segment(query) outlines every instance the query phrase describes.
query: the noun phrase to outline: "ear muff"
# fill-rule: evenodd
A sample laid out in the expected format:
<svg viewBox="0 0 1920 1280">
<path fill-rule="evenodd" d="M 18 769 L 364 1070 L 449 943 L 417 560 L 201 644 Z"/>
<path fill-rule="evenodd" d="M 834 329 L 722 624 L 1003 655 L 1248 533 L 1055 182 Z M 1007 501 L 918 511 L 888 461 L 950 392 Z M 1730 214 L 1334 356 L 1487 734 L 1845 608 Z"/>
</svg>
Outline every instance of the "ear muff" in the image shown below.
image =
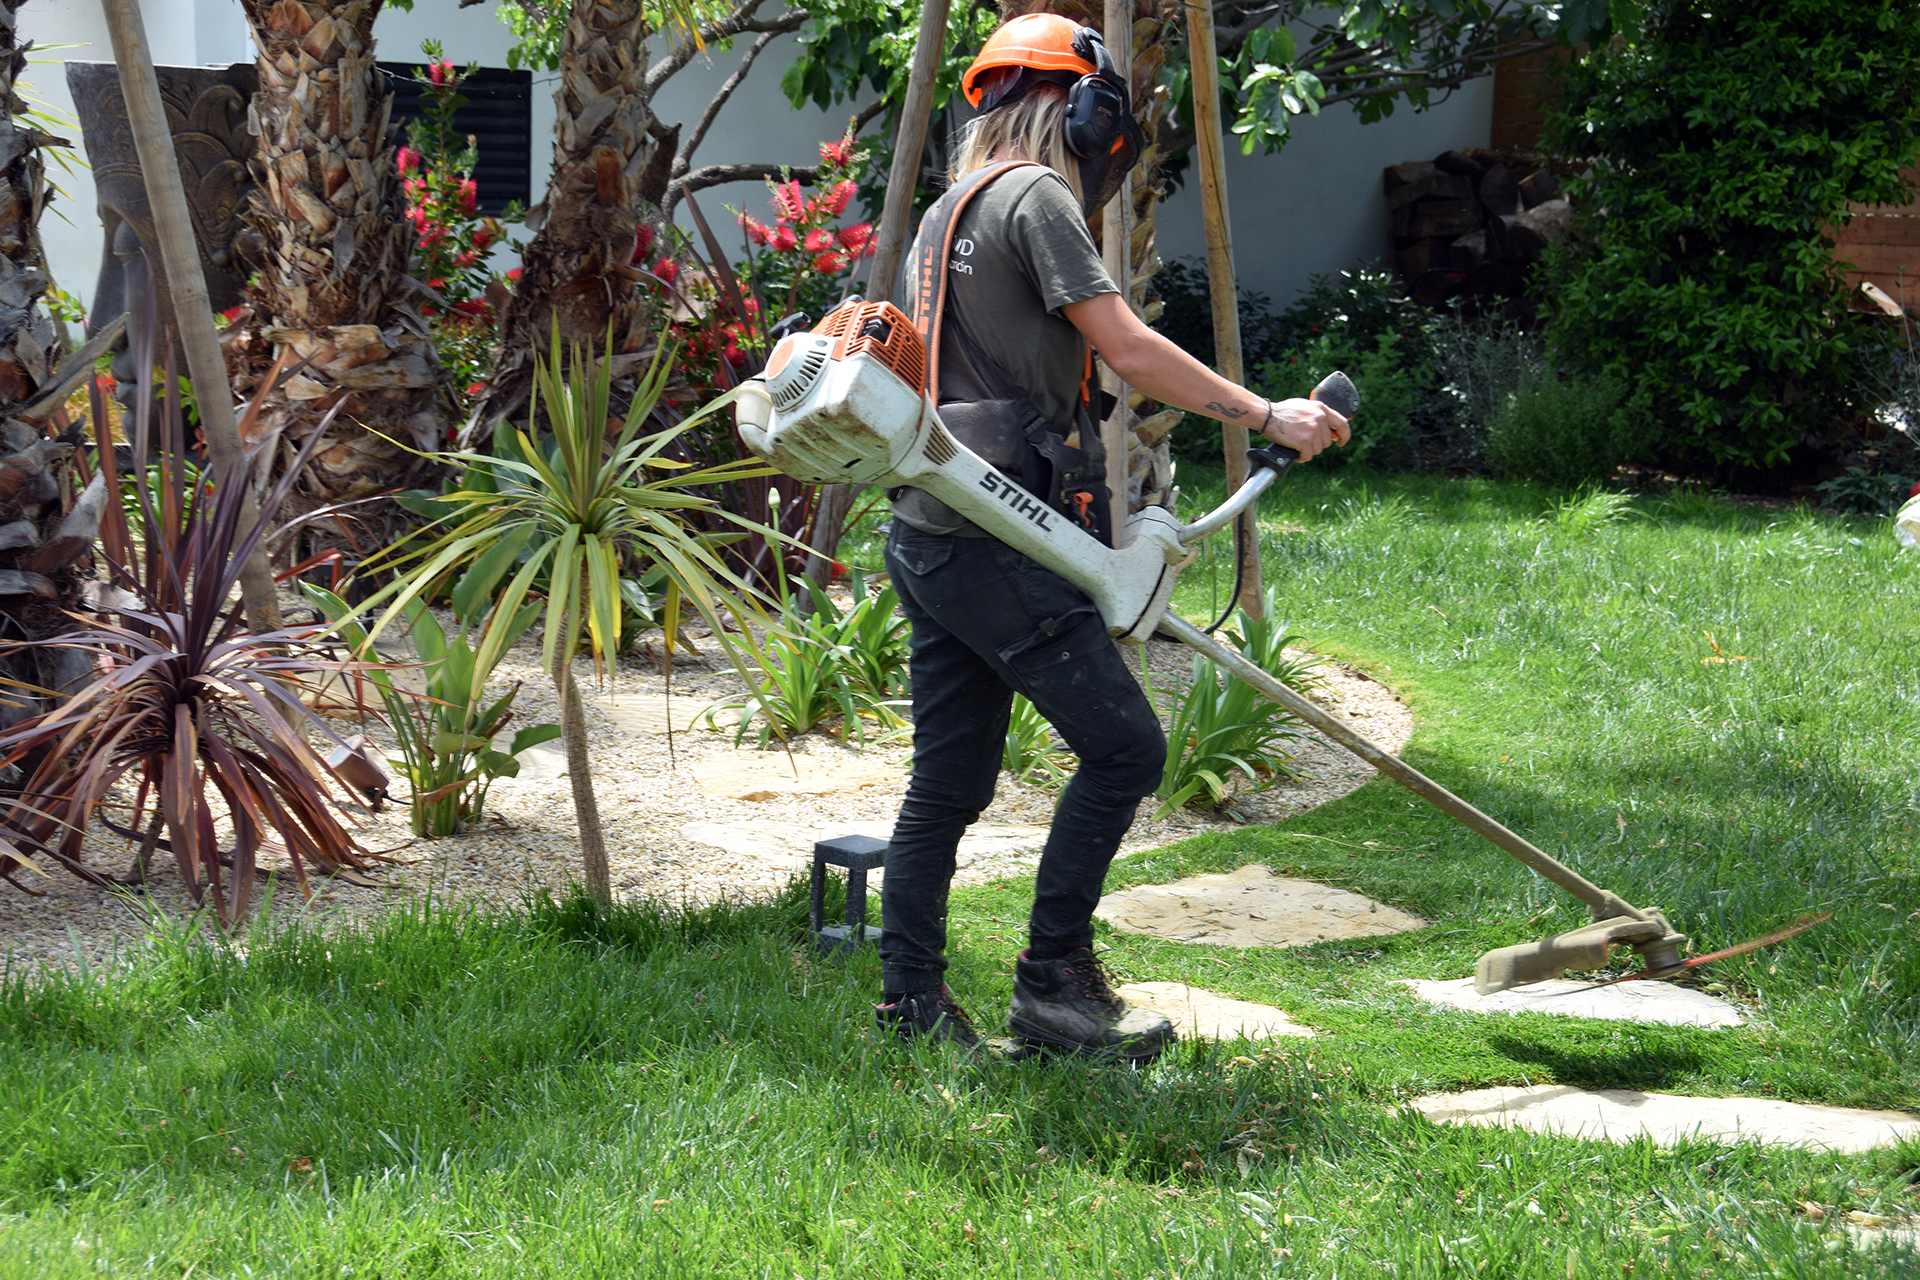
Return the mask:
<svg viewBox="0 0 1920 1280">
<path fill-rule="evenodd" d="M 1082 26 L 1075 34 L 1074 51 L 1094 67 L 1069 89 L 1064 136 L 1070 151 L 1080 158 L 1080 173 L 1086 213 L 1090 216 L 1115 196 L 1144 146 L 1144 137 L 1132 113 L 1129 90 L 1097 32 Z"/>
<path fill-rule="evenodd" d="M 1098 32 L 1053 14 L 1030 14 L 1010 20 L 991 36 L 962 79 L 963 93 L 971 104 L 985 112 L 1013 102 L 1043 82 L 1066 87 L 1068 95 L 1063 141 L 1079 162 L 1081 184 L 1088 216 L 1111 200 L 1144 148 L 1144 137 L 1132 113 L 1129 89 Z"/>
</svg>

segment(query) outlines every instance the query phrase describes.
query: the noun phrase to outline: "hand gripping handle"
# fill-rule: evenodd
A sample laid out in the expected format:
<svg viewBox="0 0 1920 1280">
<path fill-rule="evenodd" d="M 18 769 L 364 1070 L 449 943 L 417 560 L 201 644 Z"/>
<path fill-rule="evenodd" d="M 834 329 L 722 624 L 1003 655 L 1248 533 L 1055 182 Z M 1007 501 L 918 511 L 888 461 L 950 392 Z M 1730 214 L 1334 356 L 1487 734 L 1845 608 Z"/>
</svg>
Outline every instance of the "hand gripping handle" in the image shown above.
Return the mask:
<svg viewBox="0 0 1920 1280">
<path fill-rule="evenodd" d="M 1360 409 L 1360 395 L 1356 386 L 1343 371 L 1335 371 L 1322 380 L 1310 393 L 1309 399 L 1325 404 L 1344 417 L 1351 419 Z M 1252 467 L 1270 469 L 1282 475 L 1299 457 L 1298 452 L 1290 447 L 1270 443 L 1261 448 L 1249 450 L 1248 461 Z"/>
</svg>

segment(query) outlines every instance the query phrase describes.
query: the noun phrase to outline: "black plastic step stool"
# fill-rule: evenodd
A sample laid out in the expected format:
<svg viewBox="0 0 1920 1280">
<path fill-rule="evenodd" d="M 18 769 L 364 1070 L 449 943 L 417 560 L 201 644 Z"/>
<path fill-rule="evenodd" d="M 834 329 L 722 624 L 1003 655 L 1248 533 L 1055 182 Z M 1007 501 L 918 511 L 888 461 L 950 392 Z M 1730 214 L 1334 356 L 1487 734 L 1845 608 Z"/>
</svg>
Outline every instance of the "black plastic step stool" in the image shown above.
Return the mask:
<svg viewBox="0 0 1920 1280">
<path fill-rule="evenodd" d="M 888 847 L 887 842 L 860 835 L 848 835 L 818 842 L 814 846 L 810 887 L 810 930 L 816 946 L 824 954 L 832 955 L 857 946 L 862 942 L 877 942 L 882 931 L 866 925 L 867 871 L 884 866 Z M 845 868 L 848 872 L 845 925 L 824 924 L 824 900 L 826 869 L 829 865 Z"/>
</svg>

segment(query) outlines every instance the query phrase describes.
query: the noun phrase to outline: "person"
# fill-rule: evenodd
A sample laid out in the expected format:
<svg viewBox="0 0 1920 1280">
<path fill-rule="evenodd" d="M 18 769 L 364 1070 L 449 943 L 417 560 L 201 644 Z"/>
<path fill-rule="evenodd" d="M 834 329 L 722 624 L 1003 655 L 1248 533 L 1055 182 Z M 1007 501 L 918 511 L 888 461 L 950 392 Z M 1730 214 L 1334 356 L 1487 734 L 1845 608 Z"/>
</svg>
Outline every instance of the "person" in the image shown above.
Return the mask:
<svg viewBox="0 0 1920 1280">
<path fill-rule="evenodd" d="M 1009 1029 L 1030 1045 L 1149 1062 L 1175 1039 L 1166 1018 L 1126 1006 L 1093 949 L 1092 919 L 1108 866 L 1142 799 L 1158 788 L 1167 758 L 1160 722 L 1087 594 L 917 489 L 894 489 L 885 560 L 909 624 L 914 753 L 910 784 L 890 841 L 882 895 L 883 997 L 875 1016 L 883 1032 L 976 1045 L 980 1036 L 945 982 L 948 898 L 960 836 L 994 797 L 1014 691 L 1026 695 L 1079 758 L 1063 792 L 1038 864 L 1026 947 L 1017 958 Z M 1249 427 L 1308 458 L 1349 436 L 1344 418 L 1313 400 L 1268 401 L 1222 378 L 1136 318 L 1104 268 L 1086 222 L 1115 193 L 1142 145 L 1126 88 L 1095 32 L 1054 14 L 1028 14 L 1003 24 L 963 76 L 963 94 L 981 112 L 968 124 L 947 191 L 923 220 L 899 303 L 930 338 L 930 379 L 947 429 L 1051 505 L 1103 537 L 1099 514 L 1106 506 L 1089 347 L 1127 384 L 1168 405 Z"/>
</svg>

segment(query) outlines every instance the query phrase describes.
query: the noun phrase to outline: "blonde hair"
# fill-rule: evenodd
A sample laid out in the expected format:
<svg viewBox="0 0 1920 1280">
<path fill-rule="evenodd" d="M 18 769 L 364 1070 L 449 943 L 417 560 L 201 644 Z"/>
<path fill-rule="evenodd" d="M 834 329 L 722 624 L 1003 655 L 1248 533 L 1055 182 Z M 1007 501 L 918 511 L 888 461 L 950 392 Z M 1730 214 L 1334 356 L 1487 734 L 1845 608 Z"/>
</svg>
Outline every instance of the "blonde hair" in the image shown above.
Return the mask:
<svg viewBox="0 0 1920 1280">
<path fill-rule="evenodd" d="M 1066 146 L 1064 125 L 1067 101 L 1066 89 L 1043 82 L 1014 101 L 969 120 L 949 176 L 953 182 L 997 162 L 1018 157 L 1036 161 L 1056 171 L 1067 181 L 1077 202 L 1085 204 L 1077 159 Z"/>
</svg>

